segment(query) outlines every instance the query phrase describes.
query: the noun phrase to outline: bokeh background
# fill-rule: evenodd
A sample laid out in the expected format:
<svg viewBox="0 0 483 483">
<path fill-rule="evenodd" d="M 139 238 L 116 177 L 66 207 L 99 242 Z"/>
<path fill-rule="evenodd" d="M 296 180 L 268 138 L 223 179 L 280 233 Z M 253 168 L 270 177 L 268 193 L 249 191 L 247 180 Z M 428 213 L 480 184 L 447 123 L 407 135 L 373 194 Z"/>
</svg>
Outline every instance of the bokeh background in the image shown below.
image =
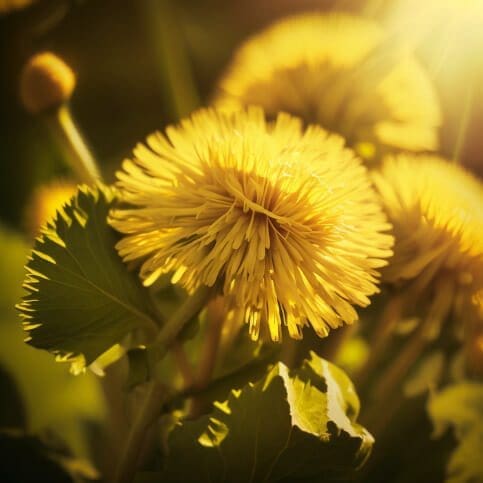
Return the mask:
<svg viewBox="0 0 483 483">
<path fill-rule="evenodd" d="M 446 0 L 439 2 L 390 1 L 328 0 L 180 0 L 169 2 L 161 0 L 39 0 L 27 8 L 0 16 L 1 53 L 0 102 L 2 125 L 0 136 L 0 216 L 3 222 L 16 226 L 21 223 L 24 206 L 34 186 L 65 173 L 59 154 L 39 122 L 23 111 L 18 97 L 18 79 L 22 65 L 32 53 L 47 49 L 59 54 L 78 73 L 78 85 L 72 100 L 72 109 L 88 141 L 101 163 L 111 172 L 134 145 L 148 134 L 187 114 L 194 106 L 208 103 L 214 85 L 237 45 L 249 35 L 278 18 L 298 11 L 335 9 L 356 12 L 378 18 L 395 30 L 395 34 L 417 39 L 417 53 L 429 69 L 441 98 L 444 116 L 444 125 L 441 133 L 442 153 L 451 159 L 457 149 L 461 162 L 481 175 L 483 171 L 483 152 L 478 144 L 483 121 L 483 91 L 475 86 L 483 85 L 483 50 L 482 17 L 477 18 L 471 10 L 465 19 L 464 7 L 468 1 L 454 2 L 458 23 L 454 27 L 455 13 L 451 11 L 437 16 Z M 173 104 L 170 75 L 165 69 L 174 60 L 177 69 L 188 70 L 193 83 L 182 97 L 184 101 Z"/>
<path fill-rule="evenodd" d="M 25 210 L 34 189 L 48 181 L 69 176 L 58 151 L 41 122 L 24 111 L 19 100 L 18 83 L 22 66 L 31 55 L 42 50 L 51 50 L 64 59 L 77 74 L 77 87 L 71 101 L 72 112 L 104 171 L 107 181 L 113 181 L 115 170 L 136 144 L 150 133 L 176 121 L 196 107 L 209 103 L 216 81 L 229 61 L 234 50 L 246 37 L 279 18 L 296 12 L 342 10 L 377 18 L 397 37 L 407 38 L 429 71 L 440 97 L 444 122 L 441 131 L 441 154 L 462 164 L 479 176 L 483 176 L 483 153 L 481 136 L 483 117 L 483 1 L 415 0 L 374 1 L 346 0 L 116 0 L 38 0 L 25 8 L 7 10 L 6 5 L 25 2 L 0 0 L 0 245 L 3 254 L 0 258 L 0 414 L 2 424 L 21 426 L 33 432 L 52 428 L 78 456 L 91 457 L 88 448 L 95 448 L 96 428 L 105 418 L 104 395 L 94 375 L 70 378 L 67 367 L 55 363 L 51 355 L 33 349 L 22 342 L 23 336 L 14 305 L 20 299 L 24 265 L 30 242 L 25 230 Z M 470 4 L 480 4 L 478 9 L 465 7 Z"/>
</svg>

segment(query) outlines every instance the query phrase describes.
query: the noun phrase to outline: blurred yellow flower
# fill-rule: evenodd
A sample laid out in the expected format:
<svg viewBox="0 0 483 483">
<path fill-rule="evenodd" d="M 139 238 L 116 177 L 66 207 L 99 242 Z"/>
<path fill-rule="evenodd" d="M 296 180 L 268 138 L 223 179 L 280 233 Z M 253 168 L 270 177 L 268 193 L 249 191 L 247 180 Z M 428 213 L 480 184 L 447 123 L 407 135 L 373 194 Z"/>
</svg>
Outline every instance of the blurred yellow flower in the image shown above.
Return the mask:
<svg viewBox="0 0 483 483">
<path fill-rule="evenodd" d="M 20 9 L 22 9 L 34 3 L 37 0 L 0 0 L 0 15 L 4 14 Z"/>
<path fill-rule="evenodd" d="M 76 191 L 76 185 L 72 182 L 60 180 L 56 180 L 47 184 L 39 186 L 33 193 L 26 207 L 25 214 L 25 225 L 28 231 L 32 236 L 36 236 L 42 226 L 53 218 L 57 210 L 61 209 L 64 204 L 69 201 Z"/>
<path fill-rule="evenodd" d="M 392 43 L 377 24 L 367 19 L 339 13 L 327 14 L 304 14 L 282 20 L 246 41 L 236 53 L 232 63 L 220 81 L 214 105 L 230 109 L 237 108 L 241 105 L 257 104 L 263 107 L 269 116 L 274 117 L 278 112 L 283 111 L 299 116 L 307 123 L 315 123 L 344 136 L 349 144 L 366 160 L 378 161 L 383 153 L 404 150 L 415 152 L 435 150 L 438 146 L 437 131 L 441 121 L 440 110 L 433 87 L 425 71 L 414 57 Z"/>
<path fill-rule="evenodd" d="M 478 180 L 457 165 L 433 156 L 400 155 L 386 159 L 380 173 L 376 171 L 373 175 L 376 186 L 381 195 L 388 216 L 393 225 L 395 240 L 394 256 L 382 277 L 393 283 L 413 280 L 416 292 L 429 294 L 432 305 L 432 316 L 440 321 L 453 310 L 471 309 L 470 304 L 474 304 L 474 294 L 483 288 L 483 186 Z"/>
<path fill-rule="evenodd" d="M 124 261 L 143 260 L 140 273 L 146 285 L 152 284 L 162 273 L 173 272 L 172 281 L 191 291 L 202 285 L 219 286 L 225 298 L 226 307 L 238 320 L 249 322 L 251 338 L 257 339 L 261 329 L 268 329 L 272 340 L 281 340 L 283 325 L 287 325 L 290 336 L 300 339 L 303 326 L 310 323 L 320 336 L 327 336 L 329 329 L 358 319 L 352 304 L 369 305 L 368 296 L 378 291 L 378 268 L 386 264 L 385 259 L 391 255 L 392 237 L 382 232 L 389 228 L 365 168 L 343 144 L 343 140 L 315 126 L 303 130 L 301 121 L 286 114 L 279 115 L 274 123 L 267 123 L 260 107 L 229 113 L 211 109 L 198 111 L 178 126 L 167 128 L 165 137 L 160 132 L 149 136 L 146 145 L 136 146 L 134 160 L 126 160 L 118 176 L 122 200 L 131 205 L 112 211 L 110 223 L 126 236 L 116 246 Z"/>
</svg>

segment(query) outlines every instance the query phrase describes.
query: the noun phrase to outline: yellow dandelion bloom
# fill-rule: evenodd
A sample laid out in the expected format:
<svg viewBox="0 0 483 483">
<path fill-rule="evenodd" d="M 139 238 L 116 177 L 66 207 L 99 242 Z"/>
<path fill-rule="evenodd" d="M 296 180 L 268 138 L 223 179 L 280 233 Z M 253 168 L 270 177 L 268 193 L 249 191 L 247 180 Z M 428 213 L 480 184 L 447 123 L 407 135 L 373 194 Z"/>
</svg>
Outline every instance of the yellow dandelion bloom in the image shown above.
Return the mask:
<svg viewBox="0 0 483 483">
<path fill-rule="evenodd" d="M 425 71 L 413 56 L 395 47 L 377 24 L 367 19 L 338 13 L 328 14 L 304 14 L 282 20 L 247 41 L 240 47 L 226 73 L 220 81 L 214 104 L 229 109 L 252 104 L 261 105 L 270 117 L 284 111 L 343 135 L 351 146 L 367 161 L 379 159 L 382 153 L 397 150 L 406 150 L 415 152 L 433 150 L 438 147 L 437 130 L 440 124 L 440 110 L 433 87 Z"/>
<path fill-rule="evenodd" d="M 76 185 L 72 182 L 60 180 L 56 180 L 47 184 L 39 186 L 33 193 L 26 207 L 25 214 L 25 225 L 29 233 L 33 236 L 37 235 L 40 228 L 54 216 L 57 210 L 61 209 L 64 204 L 69 201 L 76 191 Z"/>
<path fill-rule="evenodd" d="M 392 236 L 382 233 L 390 228 L 383 213 L 365 168 L 343 144 L 343 140 L 312 125 L 304 131 L 300 120 L 285 114 L 279 115 L 274 123 L 268 123 L 261 108 L 251 108 L 246 111 L 226 113 L 210 109 L 198 111 L 178 126 L 168 128 L 165 135 L 157 133 L 147 138 L 147 146 L 139 144 L 134 151 L 135 158 L 124 162 L 122 171 L 118 172 L 118 186 L 125 201 L 133 207 L 114 210 L 111 215 L 111 225 L 126 235 L 116 246 L 124 261 L 143 259 L 140 274 L 147 286 L 164 273 L 173 271 L 172 281 L 191 291 L 202 285 L 220 287 L 229 310 L 240 319 L 249 323 L 251 336 L 258 339 L 261 324 L 268 329 L 273 340 L 281 340 L 281 325 L 287 325 L 290 336 L 300 339 L 302 327 L 310 323 L 320 336 L 326 336 L 330 327 L 353 322 L 358 318 L 352 304 L 366 306 L 369 302 L 368 296 L 378 291 L 378 269 L 391 254 Z"/>
<path fill-rule="evenodd" d="M 441 320 L 453 309 L 469 310 L 474 296 L 483 286 L 483 186 L 478 180 L 457 165 L 433 156 L 422 156 L 400 155 L 386 159 L 380 173 L 373 173 L 375 184 L 381 195 L 386 211 L 393 226 L 395 238 L 394 256 L 384 271 L 384 278 L 391 282 L 413 281 L 417 293 L 432 292 L 432 316 Z"/>
</svg>

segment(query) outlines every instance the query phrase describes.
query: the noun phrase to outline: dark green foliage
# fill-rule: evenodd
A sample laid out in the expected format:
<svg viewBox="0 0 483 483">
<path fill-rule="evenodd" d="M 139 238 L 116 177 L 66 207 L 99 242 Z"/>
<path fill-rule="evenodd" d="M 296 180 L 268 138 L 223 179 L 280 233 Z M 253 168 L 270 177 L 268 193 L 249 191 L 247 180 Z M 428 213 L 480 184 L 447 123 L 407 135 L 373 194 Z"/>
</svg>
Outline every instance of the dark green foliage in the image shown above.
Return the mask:
<svg viewBox="0 0 483 483">
<path fill-rule="evenodd" d="M 149 300 L 137 277 L 129 272 L 115 250 L 117 235 L 107 223 L 107 217 L 115 196 L 113 191 L 104 187 L 93 188 L 80 187 L 75 197 L 58 212 L 54 222 L 46 228 L 36 242 L 27 266 L 27 276 L 24 286 L 28 292 L 19 306 L 24 322 L 25 329 L 29 331 L 29 344 L 39 348 L 46 349 L 69 360 L 83 354 L 86 366 L 135 328 L 155 327 L 150 315 Z"/>
<path fill-rule="evenodd" d="M 150 475 L 151 481 L 190 481 L 205 482 L 238 481 L 328 481 L 349 476 L 362 465 L 370 454 L 373 438 L 365 429 L 355 422 L 359 409 L 359 402 L 351 382 L 343 372 L 328 362 L 311 353 L 310 359 L 305 361 L 301 368 L 292 372 L 282 363 L 278 363 L 258 382 L 246 385 L 241 391 L 233 391 L 225 403 L 216 403 L 213 412 L 195 421 L 186 421 L 176 426 L 168 440 L 170 449 L 163 474 Z"/>
</svg>

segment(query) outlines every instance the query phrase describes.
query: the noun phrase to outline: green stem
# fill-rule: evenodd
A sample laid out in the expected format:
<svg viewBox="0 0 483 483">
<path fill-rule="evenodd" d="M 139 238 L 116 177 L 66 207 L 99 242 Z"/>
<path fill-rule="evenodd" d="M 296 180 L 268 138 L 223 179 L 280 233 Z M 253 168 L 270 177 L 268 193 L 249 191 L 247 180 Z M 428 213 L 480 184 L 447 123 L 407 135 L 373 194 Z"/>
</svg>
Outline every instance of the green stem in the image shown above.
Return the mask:
<svg viewBox="0 0 483 483">
<path fill-rule="evenodd" d="M 369 357 L 354 378 L 354 382 L 358 388 L 362 388 L 367 381 L 372 371 L 376 366 L 387 349 L 390 341 L 394 333 L 395 328 L 401 317 L 404 297 L 401 295 L 393 295 L 384 308 L 383 312 L 371 338 Z"/>
<path fill-rule="evenodd" d="M 50 113 L 45 115 L 44 118 L 52 134 L 54 139 L 61 151 L 65 161 L 72 170 L 80 182 L 91 184 L 102 179 L 95 160 L 85 142 L 76 124 L 73 119 L 68 105 L 64 103 L 61 107 Z"/>
<path fill-rule="evenodd" d="M 144 0 L 145 15 L 148 33 L 156 55 L 159 75 L 164 92 L 169 93 L 163 101 L 171 106 L 171 116 L 177 120 L 187 115 L 200 104 L 199 98 L 193 78 L 190 64 L 186 52 L 185 42 L 179 27 L 173 7 L 168 0 Z"/>
<path fill-rule="evenodd" d="M 185 325 L 205 306 L 213 291 L 213 287 L 201 286 L 194 294 L 187 299 L 184 303 L 162 327 L 157 336 L 154 342 L 149 348 L 149 355 L 152 368 L 157 362 L 164 357 Z"/>
<path fill-rule="evenodd" d="M 170 412 L 174 407 L 178 407 L 189 398 L 203 395 L 208 400 L 218 396 L 221 389 L 228 392 L 235 387 L 240 387 L 246 384 L 247 380 L 258 376 L 260 372 L 265 371 L 266 366 L 275 360 L 277 352 L 272 351 L 263 356 L 259 357 L 250 363 L 224 376 L 210 382 L 203 388 L 195 383 L 174 394 L 169 395 L 160 384 L 154 381 L 150 383 L 142 408 L 138 411 L 136 419 L 131 428 L 122 453 L 116 473 L 116 483 L 130 483 L 134 478 L 141 448 L 150 425 L 163 413 Z"/>
<path fill-rule="evenodd" d="M 397 356 L 382 374 L 376 384 L 374 389 L 371 393 L 373 401 L 368 407 L 367 415 L 362 415 L 361 419 L 376 437 L 383 431 L 389 421 L 397 410 L 400 404 L 400 391 L 396 389 L 400 387 L 406 375 L 430 341 L 430 336 L 435 324 L 435 320 L 431 317 L 427 317 L 420 326 L 417 332 L 412 334 Z"/>
<path fill-rule="evenodd" d="M 115 483 L 130 483 L 133 479 L 137 469 L 139 456 L 147 431 L 152 423 L 156 420 L 160 413 L 162 406 L 162 402 L 164 391 L 162 386 L 154 381 L 149 384 L 145 398 L 142 406 L 138 411 L 134 422 L 131 427 L 128 435 L 117 467 L 115 479 Z"/>
<path fill-rule="evenodd" d="M 258 376 L 266 370 L 267 365 L 275 362 L 279 353 L 279 349 L 271 351 L 264 355 L 258 357 L 248 364 L 244 365 L 233 371 L 209 382 L 203 389 L 196 384 L 171 395 L 169 398 L 164 401 L 164 412 L 169 412 L 174 408 L 178 407 L 187 399 L 198 396 L 202 396 L 206 399 L 218 397 L 221 390 L 229 391 L 234 388 L 246 385 L 247 381 Z"/>
<path fill-rule="evenodd" d="M 217 312 L 214 316 L 210 318 L 202 352 L 199 363 L 199 370 L 196 384 L 201 388 L 205 387 L 210 380 L 212 376 L 216 363 L 221 336 L 221 332 L 224 320 L 223 314 Z"/>
<path fill-rule="evenodd" d="M 221 337 L 221 332 L 224 320 L 224 314 L 217 310 L 219 301 L 213 299 L 212 304 L 215 304 L 215 310 L 211 310 L 208 306 L 208 327 L 205 336 L 202 350 L 199 362 L 199 369 L 197 377 L 194 383 L 200 390 L 206 387 L 212 377 L 216 364 L 219 353 L 219 348 Z M 193 418 L 203 414 L 205 407 L 202 398 L 194 398 L 192 402 L 190 413 Z"/>
<path fill-rule="evenodd" d="M 191 364 L 184 349 L 183 344 L 176 339 L 172 346 L 171 351 L 175 360 L 178 369 L 181 375 L 185 387 L 192 386 L 195 382 L 195 375 Z"/>
</svg>

